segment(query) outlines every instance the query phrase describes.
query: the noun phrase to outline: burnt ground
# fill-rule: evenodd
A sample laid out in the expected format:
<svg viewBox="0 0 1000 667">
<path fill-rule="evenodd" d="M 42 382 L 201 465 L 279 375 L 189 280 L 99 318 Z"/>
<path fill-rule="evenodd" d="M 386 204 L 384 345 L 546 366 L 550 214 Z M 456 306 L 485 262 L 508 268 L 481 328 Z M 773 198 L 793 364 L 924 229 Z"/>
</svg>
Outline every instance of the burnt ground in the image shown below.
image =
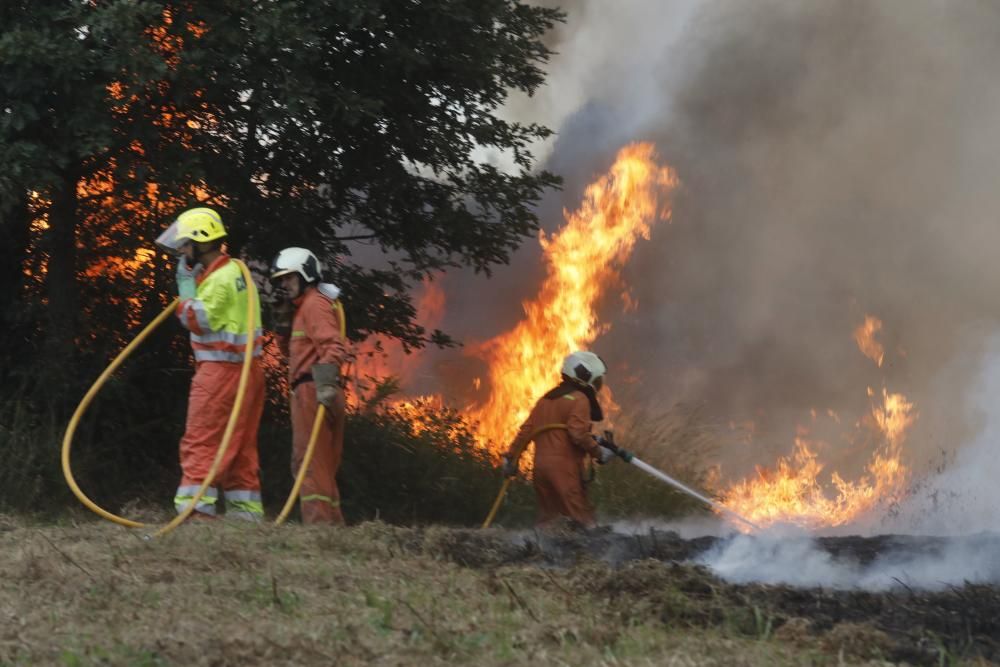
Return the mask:
<svg viewBox="0 0 1000 667">
<path fill-rule="evenodd" d="M 514 535 L 500 531 L 451 530 L 446 532 L 409 530 L 401 547 L 433 553 L 466 567 L 487 569 L 530 564 L 543 568 L 584 568 L 601 564 L 608 568 L 605 576 L 595 581 L 595 592 L 608 598 L 627 622 L 637 608 L 657 615 L 665 622 L 701 628 L 722 626 L 751 635 L 774 635 L 793 642 L 822 636 L 859 658 L 878 658 L 927 665 L 950 664 L 956 659 L 972 659 L 1000 663 L 1000 586 L 967 583 L 934 591 L 917 589 L 902 582 L 888 591 L 849 590 L 724 582 L 706 568 L 692 562 L 720 542 L 715 536 L 683 540 L 676 532 L 658 531 L 627 536 L 604 529 L 587 532 L 566 530 L 551 535 L 535 531 Z M 888 535 L 872 537 L 817 537 L 815 545 L 830 554 L 836 562 L 866 566 L 886 556 L 943 553 L 951 538 Z M 1000 536 L 986 535 L 965 539 L 974 546 L 1000 553 Z"/>
</svg>

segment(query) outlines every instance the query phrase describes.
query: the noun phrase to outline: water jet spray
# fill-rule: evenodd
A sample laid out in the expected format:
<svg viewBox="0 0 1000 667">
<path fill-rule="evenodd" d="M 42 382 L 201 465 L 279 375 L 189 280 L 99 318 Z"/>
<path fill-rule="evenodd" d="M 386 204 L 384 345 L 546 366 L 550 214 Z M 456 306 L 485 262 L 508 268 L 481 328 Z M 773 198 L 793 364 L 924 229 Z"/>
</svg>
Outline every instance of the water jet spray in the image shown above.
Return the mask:
<svg viewBox="0 0 1000 667">
<path fill-rule="evenodd" d="M 760 527 L 724 505 L 692 489 L 686 485 L 638 458 L 631 452 L 615 445 L 612 431 L 606 431 L 599 444 L 611 450 L 626 462 L 635 466 L 654 477 L 668 484 L 678 490 L 710 506 L 721 513 L 729 516 L 748 526 L 752 529 L 760 531 Z"/>
</svg>

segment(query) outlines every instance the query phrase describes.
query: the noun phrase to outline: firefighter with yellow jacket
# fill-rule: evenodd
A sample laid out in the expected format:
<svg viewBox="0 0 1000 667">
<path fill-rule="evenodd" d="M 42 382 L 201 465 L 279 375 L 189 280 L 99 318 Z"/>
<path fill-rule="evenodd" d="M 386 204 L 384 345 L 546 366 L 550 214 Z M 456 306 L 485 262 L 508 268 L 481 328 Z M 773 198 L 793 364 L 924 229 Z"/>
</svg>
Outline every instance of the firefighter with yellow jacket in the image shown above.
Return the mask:
<svg viewBox="0 0 1000 667">
<path fill-rule="evenodd" d="M 180 301 L 177 313 L 180 323 L 189 330 L 196 368 L 191 384 L 185 432 L 179 446 L 182 478 L 174 499 L 176 510 L 181 513 L 188 507 L 212 466 L 235 402 L 248 336 L 248 290 L 254 295 L 255 311 L 253 358 L 244 399 L 226 455 L 219 467 L 214 485 L 223 490 L 227 517 L 255 521 L 263 517 L 259 476 L 257 436 L 264 403 L 265 381 L 260 361 L 262 340 L 259 305 L 255 286 L 246 282 L 238 263 L 227 254 L 222 245 L 227 234 L 219 214 L 211 208 L 199 207 L 183 212 L 171 228 L 170 248 L 179 253 L 177 284 Z M 208 488 L 195 507 L 194 518 L 216 517 L 219 496 L 217 488 Z"/>
</svg>

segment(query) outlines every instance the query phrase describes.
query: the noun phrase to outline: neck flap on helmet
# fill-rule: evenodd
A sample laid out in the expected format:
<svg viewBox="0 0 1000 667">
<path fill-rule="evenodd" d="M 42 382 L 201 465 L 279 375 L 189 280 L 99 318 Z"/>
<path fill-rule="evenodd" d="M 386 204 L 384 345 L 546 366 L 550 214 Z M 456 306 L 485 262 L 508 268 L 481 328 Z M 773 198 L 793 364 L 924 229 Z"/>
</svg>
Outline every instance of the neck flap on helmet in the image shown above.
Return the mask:
<svg viewBox="0 0 1000 667">
<path fill-rule="evenodd" d="M 575 391 L 579 391 L 585 394 L 588 400 L 590 408 L 590 417 L 592 421 L 597 422 L 604 420 L 603 411 L 597 399 L 596 392 L 593 388 L 588 385 L 583 384 L 564 377 L 561 383 L 544 395 L 544 398 L 551 400 L 560 398 Z"/>
</svg>

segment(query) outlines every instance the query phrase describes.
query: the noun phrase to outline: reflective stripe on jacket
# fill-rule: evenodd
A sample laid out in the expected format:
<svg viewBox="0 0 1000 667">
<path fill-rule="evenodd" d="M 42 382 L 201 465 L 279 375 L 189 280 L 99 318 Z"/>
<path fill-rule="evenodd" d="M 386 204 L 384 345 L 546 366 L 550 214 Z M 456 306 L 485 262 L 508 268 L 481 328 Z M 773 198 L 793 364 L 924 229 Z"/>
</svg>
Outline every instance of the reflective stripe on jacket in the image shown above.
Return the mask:
<svg viewBox="0 0 1000 667">
<path fill-rule="evenodd" d="M 247 288 L 253 291 L 255 305 L 255 340 L 254 357 L 262 354 L 262 335 L 260 307 L 255 284 L 247 285 L 238 264 L 227 255 L 221 255 L 197 279 L 196 297 L 182 301 L 177 312 L 181 324 L 191 332 L 191 342 L 196 361 L 218 361 L 236 363 L 242 363 L 247 339 Z"/>
</svg>

